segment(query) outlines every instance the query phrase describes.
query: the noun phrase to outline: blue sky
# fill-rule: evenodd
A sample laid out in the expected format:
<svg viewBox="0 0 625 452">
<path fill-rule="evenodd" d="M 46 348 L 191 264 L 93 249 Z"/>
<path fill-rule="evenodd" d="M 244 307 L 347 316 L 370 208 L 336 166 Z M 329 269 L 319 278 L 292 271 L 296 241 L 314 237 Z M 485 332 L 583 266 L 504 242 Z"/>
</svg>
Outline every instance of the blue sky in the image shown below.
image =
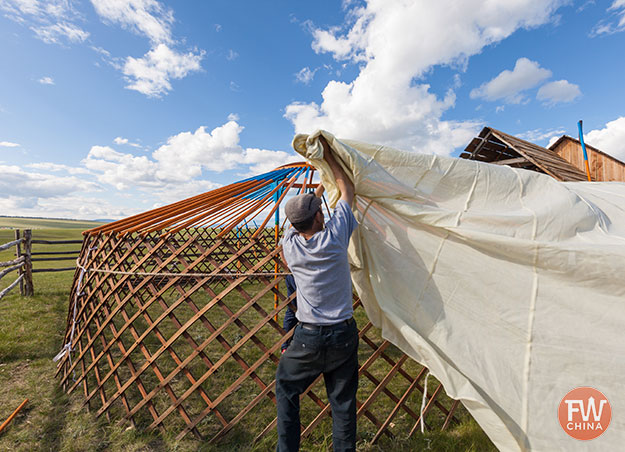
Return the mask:
<svg viewBox="0 0 625 452">
<path fill-rule="evenodd" d="M 306 2 L 107 0 L 0 0 L 0 215 L 46 216 L 89 219 L 122 217 L 184 198 L 297 159 L 289 146 L 294 134 L 323 128 L 340 137 L 384 144 L 411 151 L 456 156 L 485 124 L 544 145 L 564 133 L 576 136 L 576 121 L 583 118 L 587 142 L 625 160 L 625 58 L 625 0 L 596 1 L 528 0 L 484 2 L 479 0 Z"/>
</svg>

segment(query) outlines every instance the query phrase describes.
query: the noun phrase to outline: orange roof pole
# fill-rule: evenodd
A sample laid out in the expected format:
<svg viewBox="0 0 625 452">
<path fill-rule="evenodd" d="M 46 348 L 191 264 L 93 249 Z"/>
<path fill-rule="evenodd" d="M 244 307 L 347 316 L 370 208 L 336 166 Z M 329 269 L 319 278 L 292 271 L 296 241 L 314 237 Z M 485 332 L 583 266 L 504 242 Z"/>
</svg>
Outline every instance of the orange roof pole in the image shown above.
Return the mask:
<svg viewBox="0 0 625 452">
<path fill-rule="evenodd" d="M 278 207 L 285 196 L 297 179 L 297 177 L 294 177 L 288 186 L 281 195 L 279 199 L 275 202 L 274 206 L 264 221 L 254 234 L 252 235 L 251 239 L 254 239 L 259 233 L 266 225 L 271 217 L 275 212 Z M 276 189 L 280 188 L 286 182 L 286 178 Z"/>
<path fill-rule="evenodd" d="M 151 221 L 139 225 L 139 229 L 145 227 L 164 221 L 164 223 L 152 229 L 162 229 L 169 225 L 182 220 L 200 211 L 204 208 L 209 207 L 216 203 L 229 199 L 229 197 L 242 191 L 250 190 L 254 188 L 248 185 L 250 184 L 240 185 L 233 186 L 228 186 L 226 190 L 216 194 L 214 193 L 205 199 L 199 200 L 191 198 L 183 205 L 172 205 L 170 209 Z M 169 218 L 170 215 L 175 215 L 175 218 Z"/>
<path fill-rule="evenodd" d="M 176 212 L 183 212 L 191 205 L 197 205 L 201 202 L 206 202 L 240 189 L 246 189 L 254 184 L 254 181 L 249 181 L 243 184 L 235 184 L 219 188 L 210 192 L 199 195 L 165 206 L 161 207 L 124 219 L 86 231 L 86 233 L 93 234 L 100 232 L 104 232 L 115 231 L 119 232 L 126 228 L 135 226 L 145 221 L 151 220 L 156 218 L 160 215 L 169 215 Z"/>
<path fill-rule="evenodd" d="M 250 200 L 243 199 L 242 197 L 236 197 L 233 201 L 227 200 L 221 201 L 219 204 L 211 206 L 207 211 L 177 226 L 168 232 L 175 233 L 187 227 L 189 227 L 195 223 L 195 227 L 203 227 L 203 225 L 208 224 L 216 218 L 219 218 L 219 215 L 224 215 L 223 208 L 228 207 L 231 212 L 238 209 L 243 205 L 248 205 Z"/>
<path fill-rule="evenodd" d="M 215 219 L 214 215 L 220 209 L 226 209 L 234 207 L 246 208 L 243 218 L 253 210 L 247 207 L 265 206 L 267 198 L 275 194 L 274 190 L 258 202 L 239 202 L 245 195 L 257 191 L 270 184 L 275 182 L 270 172 L 260 176 L 226 186 L 165 206 L 160 207 L 120 220 L 85 231 L 85 235 L 105 234 L 113 232 L 122 235 L 129 233 L 136 233 L 145 234 L 161 230 L 166 234 L 176 232 L 187 227 L 192 227 L 198 223 L 207 224 Z M 281 166 L 275 170 L 296 169 L 298 178 L 304 168 L 312 168 L 308 163 L 294 163 Z M 233 227 L 229 222 L 222 233 L 228 232 Z M 289 178 L 284 178 L 277 187 L 283 187 Z M 235 208 L 235 212 L 230 209 L 231 215 L 226 215 L 225 219 L 239 212 Z M 304 180 L 303 188 L 311 184 Z M 173 228 L 165 233 L 164 229 L 169 227 Z M 292 175 L 294 171 L 289 171 Z"/>
<path fill-rule="evenodd" d="M 7 425 L 14 419 L 22 408 L 26 405 L 29 400 L 30 399 L 25 399 L 16 409 L 0 426 L 0 433 L 4 430 Z"/>
<path fill-rule="evenodd" d="M 249 216 L 249 211 L 248 211 L 238 218 L 234 225 L 230 225 L 225 229 L 218 234 L 218 238 L 230 231 L 234 226 L 240 222 L 242 218 L 245 218 L 248 214 Z M 268 199 L 283 185 L 286 180 L 286 179 L 279 184 L 269 193 L 260 201 L 263 203 Z M 269 220 L 267 219 L 264 224 Z M 254 238 L 254 236 L 251 237 Z"/>
<path fill-rule="evenodd" d="M 247 195 L 265 186 L 271 182 L 267 181 L 264 183 L 246 188 L 245 190 L 234 194 L 236 196 L 232 197 L 224 198 L 217 200 L 212 204 L 207 206 L 202 206 L 199 208 L 194 210 L 194 213 L 199 213 L 199 214 L 180 225 L 169 231 L 170 233 L 174 233 L 186 227 L 189 227 L 195 223 L 200 222 L 209 217 L 212 213 L 228 204 L 233 204 Z M 183 219 L 178 217 L 178 219 L 167 221 L 157 229 L 162 229 Z M 203 209 L 207 209 L 205 212 L 201 213 Z"/>
</svg>

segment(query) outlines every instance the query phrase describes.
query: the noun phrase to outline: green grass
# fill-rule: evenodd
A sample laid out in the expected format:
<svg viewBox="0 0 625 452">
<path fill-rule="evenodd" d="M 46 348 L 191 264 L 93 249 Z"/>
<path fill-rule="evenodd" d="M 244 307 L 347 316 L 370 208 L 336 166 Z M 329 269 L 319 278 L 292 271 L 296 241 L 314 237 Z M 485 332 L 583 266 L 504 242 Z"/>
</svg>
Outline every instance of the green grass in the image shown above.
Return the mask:
<svg viewBox="0 0 625 452">
<path fill-rule="evenodd" d="M 68 395 L 62 391 L 54 377 L 56 367 L 52 360 L 62 344 L 73 272 L 39 273 L 34 275 L 35 296 L 30 298 L 20 297 L 17 288 L 0 302 L 0 422 L 7 418 L 16 407 L 27 397 L 30 401 L 4 432 L 0 434 L 0 451 L 208 451 L 269 451 L 275 449 L 275 433 L 271 433 L 255 445 L 251 444 L 252 435 L 243 422 L 216 445 L 209 445 L 188 435 L 183 441 L 175 441 L 175 433 L 148 432 L 118 423 L 113 416 L 109 423 L 105 416 L 97 418 L 82 406 L 83 398 L 81 390 Z M 462 407 L 457 413 L 462 422 L 442 432 L 435 428 L 422 435 L 418 433 L 411 438 L 399 437 L 391 440 L 384 436 L 374 446 L 370 443 L 372 431 L 370 426 L 359 430 L 358 450 L 367 452 L 432 450 L 437 451 L 483 451 L 496 450 L 491 442 Z M 326 419 L 302 445 L 302 451 L 327 451 L 331 442 L 331 425 Z M 55 239 L 80 239 L 82 227 L 72 227 L 67 221 L 62 227 L 34 230 L 34 238 Z M 268 401 L 262 405 L 262 412 L 255 408 L 255 418 L 245 420 L 263 425 L 275 417 L 275 407 Z M 231 415 L 245 405 L 245 390 L 227 400 L 229 405 L 227 411 Z M 13 239 L 13 231 L 0 229 L 0 244 Z M 434 410 L 428 416 L 428 422 L 434 425 L 441 422 Z M 228 303 L 232 306 L 244 303 L 234 293 Z M 0 262 L 12 258 L 12 251 L 0 252 Z M 436 380 L 429 378 L 429 393 L 435 389 Z M 4 287 L 14 277 L 5 277 L 0 283 L 0 288 Z M 190 330 L 195 335 L 206 334 L 198 324 L 197 330 Z M 395 421 L 398 425 L 409 420 L 398 415 Z M 302 405 L 304 419 L 307 404 L 311 402 L 305 400 Z M 79 245 L 67 245 L 67 249 L 76 249 Z M 418 407 L 418 397 L 410 405 Z M 57 266 L 59 262 L 39 263 Z M 272 297 L 268 296 L 265 302 L 272 303 Z M 71 262 L 67 261 L 60 264 L 70 266 Z M 215 383 L 219 387 L 216 374 Z"/>
</svg>

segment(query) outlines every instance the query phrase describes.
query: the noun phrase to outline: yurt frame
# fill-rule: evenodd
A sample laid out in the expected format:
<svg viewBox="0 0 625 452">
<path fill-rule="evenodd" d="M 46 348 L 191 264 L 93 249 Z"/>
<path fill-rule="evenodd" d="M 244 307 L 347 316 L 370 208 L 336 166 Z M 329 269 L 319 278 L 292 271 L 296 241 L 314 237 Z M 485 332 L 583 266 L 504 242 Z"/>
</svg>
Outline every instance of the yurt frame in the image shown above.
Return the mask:
<svg viewBox="0 0 625 452">
<path fill-rule="evenodd" d="M 293 334 L 282 329 L 278 316 L 296 296 L 286 297 L 283 281 L 289 271 L 280 256 L 279 238 L 285 226 L 280 224 L 279 206 L 288 193 L 312 191 L 314 168 L 304 163 L 297 163 L 138 215 L 86 231 L 71 294 L 63 348 L 57 357 L 60 382 L 67 392 L 82 390 L 87 408 L 110 419 L 126 419 L 139 427 L 174 431 L 179 439 L 190 433 L 213 442 L 221 440 L 235 427 L 248 433 L 250 440 L 259 440 L 275 428 L 275 409 L 268 409 L 266 404 L 275 405 L 274 378 L 282 344 Z M 358 423 L 371 422 L 369 439 L 375 443 L 383 435 L 412 435 L 424 422 L 429 412 L 431 425 L 444 429 L 457 420 L 454 414 L 459 403 L 448 398 L 440 384 L 424 399 L 428 372 L 379 335 L 367 318 L 358 296 L 354 295 L 354 311 L 360 333 L 360 386 L 358 394 Z M 319 376 L 302 397 L 302 435 L 307 438 L 332 414 Z"/>
</svg>

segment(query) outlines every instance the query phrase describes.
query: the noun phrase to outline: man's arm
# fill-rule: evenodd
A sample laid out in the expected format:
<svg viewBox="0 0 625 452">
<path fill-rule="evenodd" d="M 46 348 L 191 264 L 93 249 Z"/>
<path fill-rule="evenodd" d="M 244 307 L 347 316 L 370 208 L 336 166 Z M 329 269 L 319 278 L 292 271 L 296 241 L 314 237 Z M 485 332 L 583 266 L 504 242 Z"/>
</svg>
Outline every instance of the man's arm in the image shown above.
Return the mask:
<svg viewBox="0 0 625 452">
<path fill-rule="evenodd" d="M 319 183 L 314 193 L 316 197 L 322 197 L 323 194 L 325 190 L 323 184 Z"/>
<path fill-rule="evenodd" d="M 335 159 L 326 140 L 322 135 L 319 138 L 324 150 L 324 160 L 328 163 L 336 181 L 341 194 L 340 199 L 346 201 L 350 207 L 352 207 L 354 196 L 354 186 L 352 182 L 348 177 Z"/>
</svg>

